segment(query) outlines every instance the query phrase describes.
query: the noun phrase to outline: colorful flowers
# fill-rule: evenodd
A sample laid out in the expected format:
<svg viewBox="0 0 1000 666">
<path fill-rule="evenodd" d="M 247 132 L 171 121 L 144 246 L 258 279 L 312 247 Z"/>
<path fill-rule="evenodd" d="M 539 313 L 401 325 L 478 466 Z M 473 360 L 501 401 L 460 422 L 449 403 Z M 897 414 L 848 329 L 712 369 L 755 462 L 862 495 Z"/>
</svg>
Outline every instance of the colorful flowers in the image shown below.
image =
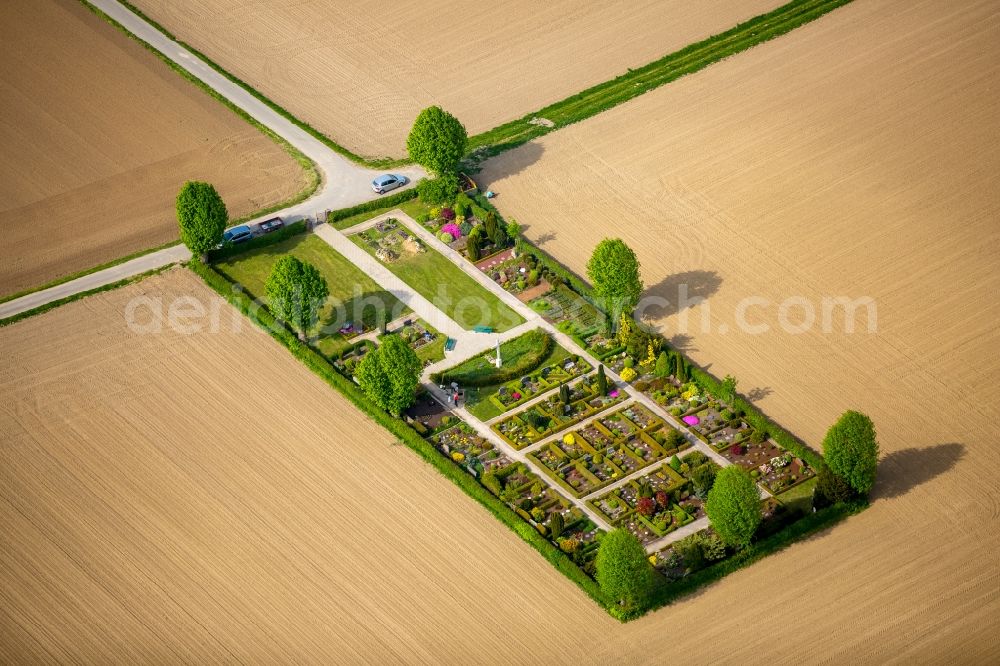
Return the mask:
<svg viewBox="0 0 1000 666">
<path fill-rule="evenodd" d="M 571 433 L 567 433 L 563 438 L 564 443 L 571 446 L 575 444 L 576 441 L 574 435 Z"/>
<path fill-rule="evenodd" d="M 683 422 L 691 427 L 700 423 L 699 417 L 692 415 L 688 415 L 683 417 Z"/>
<path fill-rule="evenodd" d="M 458 224 L 453 223 L 449 223 L 442 226 L 440 230 L 443 233 L 447 233 L 454 239 L 459 239 L 462 235 L 461 229 Z"/>
<path fill-rule="evenodd" d="M 630 382 L 636 379 L 638 373 L 632 368 L 626 367 L 621 371 L 620 375 L 622 379 L 627 382 Z"/>
<path fill-rule="evenodd" d="M 453 451 L 451 456 L 454 461 L 458 463 L 464 462 L 466 456 L 462 452 L 458 451 Z"/>
</svg>

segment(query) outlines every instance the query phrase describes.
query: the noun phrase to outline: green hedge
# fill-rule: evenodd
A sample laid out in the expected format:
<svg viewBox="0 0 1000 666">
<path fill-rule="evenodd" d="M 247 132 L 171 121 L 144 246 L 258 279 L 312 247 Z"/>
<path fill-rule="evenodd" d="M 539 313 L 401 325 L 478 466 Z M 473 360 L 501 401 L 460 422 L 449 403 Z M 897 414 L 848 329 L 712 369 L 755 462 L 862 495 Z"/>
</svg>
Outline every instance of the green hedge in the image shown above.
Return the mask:
<svg viewBox="0 0 1000 666">
<path fill-rule="evenodd" d="M 410 188 L 397 193 L 350 207 L 333 211 L 328 214 L 327 221 L 332 223 L 366 212 L 375 211 L 398 205 L 407 201 L 417 198 L 417 193 L 415 188 Z"/>
<path fill-rule="evenodd" d="M 599 310 L 603 311 L 593 298 L 592 288 L 573 272 L 543 250 L 535 246 L 522 237 L 516 240 L 515 246 L 519 254 L 528 254 L 533 255 L 537 262 L 559 277 L 574 291 L 593 305 Z"/>
<path fill-rule="evenodd" d="M 254 250 L 280 243 L 294 236 L 305 233 L 306 229 L 305 221 L 300 220 L 271 233 L 253 239 L 244 243 L 227 245 L 219 249 L 211 250 L 209 254 L 209 261 L 213 263 L 224 260 Z"/>
<path fill-rule="evenodd" d="M 194 262 L 189 265 L 212 289 L 269 333 L 298 359 L 377 423 L 385 428 L 441 473 L 459 486 L 465 493 L 478 502 L 540 553 L 548 561 L 602 607 L 608 608 L 608 602 L 595 582 L 564 553 L 546 539 L 531 525 L 521 520 L 513 510 L 489 492 L 472 476 L 437 451 L 432 444 L 418 435 L 404 420 L 390 415 L 378 408 L 354 382 L 337 372 L 335 368 L 319 354 L 298 339 L 296 335 L 278 322 L 269 311 L 256 305 L 243 293 L 234 293 L 228 280 L 209 266 Z"/>
</svg>

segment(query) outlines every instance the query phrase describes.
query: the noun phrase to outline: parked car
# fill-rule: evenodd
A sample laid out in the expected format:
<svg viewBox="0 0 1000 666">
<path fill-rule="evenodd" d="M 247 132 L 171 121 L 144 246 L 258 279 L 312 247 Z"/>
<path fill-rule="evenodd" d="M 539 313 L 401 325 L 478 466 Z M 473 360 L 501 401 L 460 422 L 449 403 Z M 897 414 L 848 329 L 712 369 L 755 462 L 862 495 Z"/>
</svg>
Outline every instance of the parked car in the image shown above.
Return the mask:
<svg viewBox="0 0 1000 666">
<path fill-rule="evenodd" d="M 375 178 L 372 182 L 372 187 L 375 193 L 381 194 L 403 186 L 408 182 L 405 176 L 390 174 L 385 174 Z"/>
<path fill-rule="evenodd" d="M 240 226 L 234 227 L 224 232 L 223 237 L 223 244 L 237 244 L 253 239 L 253 233 L 250 227 L 246 225 L 242 225 Z"/>
<path fill-rule="evenodd" d="M 284 226 L 283 220 L 279 217 L 275 217 L 264 221 L 259 224 L 259 229 L 262 234 L 266 234 L 281 228 Z"/>
</svg>

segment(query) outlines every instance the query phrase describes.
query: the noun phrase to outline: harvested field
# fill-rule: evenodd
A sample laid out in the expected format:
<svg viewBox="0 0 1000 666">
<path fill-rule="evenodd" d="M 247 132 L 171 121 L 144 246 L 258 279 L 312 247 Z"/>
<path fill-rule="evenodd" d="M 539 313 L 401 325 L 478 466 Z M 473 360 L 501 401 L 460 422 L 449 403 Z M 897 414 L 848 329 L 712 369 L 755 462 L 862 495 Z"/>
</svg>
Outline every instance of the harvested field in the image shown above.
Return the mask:
<svg viewBox="0 0 1000 666">
<path fill-rule="evenodd" d="M 0 166 L 0 227 L 5 235 L 0 256 L 0 295 L 8 295 L 178 238 L 173 200 L 185 179 L 208 180 L 217 186 L 234 218 L 289 198 L 307 185 L 302 168 L 281 147 L 183 78 L 147 50 L 73 0 L 41 0 L 33 3 L 5 2 L 0 9 L 0 141 L 7 157 Z"/>
<path fill-rule="evenodd" d="M 590 623 L 617 626 L 526 544 L 296 361 L 274 341 L 223 305 L 220 333 L 138 335 L 127 330 L 123 313 L 128 300 L 141 296 L 170 300 L 189 294 L 207 303 L 215 296 L 189 272 L 177 269 L 126 288 L 96 295 L 1 329 L 0 419 L 0 662 L 178 663 L 306 661 L 316 663 L 443 663 L 508 652 L 557 656 L 585 639 Z M 565 620 L 539 617 L 543 609 L 572 608 L 585 619 L 566 649 L 544 640 Z M 233 318 L 243 322 L 243 333 L 230 332 Z"/>
<path fill-rule="evenodd" d="M 207 5 L 196 0 L 133 0 L 134 4 L 168 30 L 306 122 L 349 149 L 366 156 L 402 156 L 405 152 L 405 136 L 419 110 L 437 103 L 458 116 L 472 134 L 487 130 L 637 67 L 782 4 L 780 0 L 748 0 L 738 3 L 711 0 L 695 3 L 667 1 L 584 3 L 559 0 L 542 4 L 525 0 L 495 4 L 487 9 L 454 0 L 394 5 L 389 11 L 373 11 L 370 3 L 355 0 L 333 3 L 320 0 L 263 3 L 250 0 L 224 0 Z"/>
<path fill-rule="evenodd" d="M 483 174 L 503 213 L 527 226 L 527 235 L 580 274 L 593 246 L 604 236 L 621 236 L 639 253 L 650 294 L 670 300 L 646 312 L 652 322 L 717 376 L 732 374 L 766 412 L 817 447 L 827 427 L 848 407 L 868 411 L 879 427 L 885 458 L 873 508 L 844 525 L 724 581 L 690 602 L 626 626 L 622 633 L 676 651 L 676 637 L 694 631 L 702 608 L 740 608 L 733 621 L 712 622 L 698 635 L 704 652 L 727 659 L 769 653 L 769 632 L 740 635 L 740 618 L 761 615 L 810 647 L 810 660 L 842 663 L 863 655 L 870 659 L 968 663 L 996 660 L 999 654 L 1000 570 L 994 559 L 999 502 L 994 451 L 1000 414 L 1000 224 L 1000 96 L 1000 10 L 995 2 L 971 0 L 953 3 L 856 1 L 811 25 L 491 161 Z M 821 301 L 825 296 L 873 297 L 877 305 L 877 333 L 868 334 L 862 308 L 855 333 L 847 335 L 840 310 L 829 333 L 821 332 Z M 797 335 L 782 330 L 778 304 L 790 297 L 804 297 L 817 312 L 816 326 Z M 747 321 L 771 326 L 770 333 L 756 335 L 737 329 L 737 305 L 749 295 L 769 299 L 749 309 Z M 679 283 L 711 305 L 706 331 L 698 307 L 677 311 Z M 671 617 L 669 635 L 653 635 L 662 615 Z M 787 318 L 793 325 L 803 321 L 803 306 L 795 305 Z"/>
</svg>

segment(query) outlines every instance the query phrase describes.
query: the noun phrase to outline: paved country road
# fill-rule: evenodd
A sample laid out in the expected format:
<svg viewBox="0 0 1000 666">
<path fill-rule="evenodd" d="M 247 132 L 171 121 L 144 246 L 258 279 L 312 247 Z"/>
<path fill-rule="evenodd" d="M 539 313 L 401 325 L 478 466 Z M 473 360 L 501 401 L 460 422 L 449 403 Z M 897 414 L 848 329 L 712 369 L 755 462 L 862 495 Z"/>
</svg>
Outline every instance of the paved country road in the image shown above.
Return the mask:
<svg viewBox="0 0 1000 666">
<path fill-rule="evenodd" d="M 343 157 L 260 101 L 243 88 L 226 78 L 193 54 L 115 0 L 87 0 L 143 41 L 183 68 L 288 142 L 308 157 L 317 165 L 322 181 L 315 194 L 305 201 L 250 221 L 252 223 L 278 215 L 290 222 L 378 198 L 371 188 L 372 178 L 387 171 L 376 171 L 358 165 Z M 152 270 L 190 259 L 190 253 L 182 246 L 175 246 L 148 254 L 101 271 L 0 304 L 0 319 L 7 318 L 72 295 L 104 286 Z M 406 176 L 412 183 L 426 175 L 418 166 L 394 168 L 391 172 Z"/>
</svg>

